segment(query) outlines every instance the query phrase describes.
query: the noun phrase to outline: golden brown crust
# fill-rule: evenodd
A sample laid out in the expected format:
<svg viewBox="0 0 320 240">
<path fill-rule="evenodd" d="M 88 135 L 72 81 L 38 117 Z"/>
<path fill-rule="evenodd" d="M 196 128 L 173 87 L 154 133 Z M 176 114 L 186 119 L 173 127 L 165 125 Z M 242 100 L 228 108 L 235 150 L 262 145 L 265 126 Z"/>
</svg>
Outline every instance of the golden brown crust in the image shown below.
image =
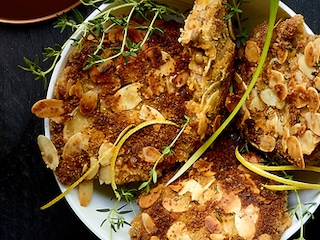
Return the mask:
<svg viewBox="0 0 320 240">
<path fill-rule="evenodd" d="M 166 187 L 163 187 L 172 174 L 165 176 L 158 185 L 157 191 L 162 193 L 152 195 L 153 202 L 152 206 L 144 205 L 144 198 L 149 195 L 141 194 L 139 203 L 142 211 L 131 223 L 132 227 L 130 231 L 131 239 L 150 239 L 152 235 L 162 239 L 201 239 L 257 239 L 264 237 L 268 239 L 280 239 L 282 233 L 290 224 L 289 216 L 286 212 L 287 202 L 287 193 L 271 191 L 263 188 L 261 184 L 267 183 L 267 180 L 247 170 L 238 163 L 234 155 L 235 147 L 243 143 L 237 132 L 227 131 L 213 146 L 211 150 L 207 153 L 181 178 L 176 182 Z M 154 227 L 149 228 L 150 224 Z"/>
<path fill-rule="evenodd" d="M 274 30 L 274 34 L 266 61 L 259 77 L 242 110 L 242 116 L 239 121 L 239 125 L 245 133 L 249 141 L 256 147 L 262 151 L 282 156 L 293 164 L 303 168 L 305 164 L 305 156 L 310 155 L 318 144 L 320 139 L 315 122 L 319 114 L 319 87 L 317 83 L 318 75 L 319 45 L 320 41 L 318 36 L 310 36 L 305 31 L 303 18 L 300 14 L 279 23 Z M 263 23 L 255 28 L 245 46 L 239 50 L 237 58 L 237 75 L 235 84 L 235 91 L 230 99 L 239 98 L 251 80 L 261 54 L 265 38 L 267 25 Z"/>
</svg>

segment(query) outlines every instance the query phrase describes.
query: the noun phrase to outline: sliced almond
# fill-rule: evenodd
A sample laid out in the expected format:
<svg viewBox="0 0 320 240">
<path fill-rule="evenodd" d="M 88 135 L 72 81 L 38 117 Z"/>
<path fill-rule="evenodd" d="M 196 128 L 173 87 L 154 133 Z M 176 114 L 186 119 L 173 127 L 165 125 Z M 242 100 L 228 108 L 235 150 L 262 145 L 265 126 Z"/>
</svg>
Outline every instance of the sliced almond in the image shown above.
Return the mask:
<svg viewBox="0 0 320 240">
<path fill-rule="evenodd" d="M 205 225 L 207 229 L 208 229 L 210 233 L 221 233 L 222 231 L 222 226 L 220 221 L 215 217 L 211 216 L 207 216 L 205 219 Z"/>
<path fill-rule="evenodd" d="M 72 117 L 69 121 L 65 123 L 63 130 L 63 135 L 65 140 L 68 140 L 70 137 L 79 132 L 84 132 L 87 127 L 88 129 L 89 124 L 89 120 L 87 116 L 80 113 L 78 108 L 75 108 L 72 113 Z"/>
<path fill-rule="evenodd" d="M 305 61 L 308 66 L 311 67 L 315 66 L 315 46 L 313 42 L 309 42 L 305 48 L 304 53 Z"/>
<path fill-rule="evenodd" d="M 280 102 L 280 101 L 277 96 L 277 95 L 274 91 L 269 88 L 267 88 L 263 90 L 260 93 L 260 97 L 263 102 L 269 106 L 277 106 L 277 103 Z"/>
<path fill-rule="evenodd" d="M 143 86 L 139 83 L 133 83 L 123 87 L 116 92 L 113 97 L 113 104 L 112 109 L 115 111 L 120 111 L 129 110 L 135 108 L 142 100 L 142 99 L 139 93 L 139 89 Z"/>
<path fill-rule="evenodd" d="M 307 125 L 310 130 L 317 135 L 320 136 L 320 113 L 315 113 L 307 112 L 305 115 L 305 120 L 306 118 Z"/>
<path fill-rule="evenodd" d="M 65 113 L 65 110 L 63 106 L 63 102 L 62 100 L 54 99 L 43 99 L 38 101 L 32 106 L 31 111 L 34 114 L 38 117 L 41 118 L 48 118 L 52 117 L 59 116 Z"/>
<path fill-rule="evenodd" d="M 179 239 L 184 240 L 191 240 L 190 236 L 187 233 L 187 228 L 185 223 L 181 222 L 174 222 L 170 227 L 168 231 L 167 232 L 166 237 L 167 235 L 168 240 L 175 240 Z"/>
<path fill-rule="evenodd" d="M 294 160 L 294 164 L 302 168 L 306 167 L 305 166 L 304 158 L 303 157 L 302 148 L 300 143 L 298 139 L 294 136 L 289 136 L 286 140 L 287 147 L 288 149 L 288 153 L 292 158 Z"/>
<path fill-rule="evenodd" d="M 97 105 L 98 98 L 98 94 L 94 91 L 92 90 L 88 90 L 90 91 L 85 92 L 82 96 L 79 103 L 79 109 L 82 114 L 87 114 L 92 113 L 95 109 Z"/>
<path fill-rule="evenodd" d="M 92 199 L 93 191 L 93 180 L 88 180 L 90 181 L 84 181 L 79 184 L 78 193 L 81 207 L 82 206 L 87 206 L 91 200 Z"/>
<path fill-rule="evenodd" d="M 155 231 L 156 233 L 157 228 L 155 224 L 149 214 L 145 213 L 142 213 L 141 216 L 143 225 L 146 231 L 150 234 L 154 233 Z"/>
<path fill-rule="evenodd" d="M 309 87 L 307 90 L 308 100 L 308 108 L 310 112 L 317 112 L 320 106 L 320 103 L 318 91 L 314 88 L 313 87 Z"/>
<path fill-rule="evenodd" d="M 257 63 L 259 61 L 261 53 L 261 49 L 260 49 L 255 41 L 248 40 L 246 43 L 245 50 L 245 56 L 248 61 L 253 63 Z"/>
<path fill-rule="evenodd" d="M 141 156 L 143 160 L 147 162 L 152 163 L 156 162 L 161 156 L 161 154 L 155 147 L 149 146 L 145 146 L 147 147 L 143 147 Z"/>
<path fill-rule="evenodd" d="M 255 224 L 259 216 L 259 208 L 252 205 L 252 204 L 247 207 L 243 209 L 235 214 L 235 226 L 238 233 L 241 238 L 246 239 L 254 239 L 254 238 L 256 231 L 256 226 Z"/>
<path fill-rule="evenodd" d="M 90 173 L 86 178 L 86 180 L 90 180 L 94 178 L 97 174 L 99 170 L 99 165 L 98 165 L 93 168 L 92 167 L 95 165 L 98 160 L 96 157 L 92 156 L 90 158 L 90 169 L 92 168 L 92 169 Z"/>
<path fill-rule="evenodd" d="M 143 120 L 165 120 L 164 116 L 157 110 L 154 108 L 148 105 L 144 105 L 146 104 L 142 105 L 140 110 L 139 113 L 139 118 Z"/>
<path fill-rule="evenodd" d="M 142 208 L 149 208 L 151 206 L 157 201 L 161 194 L 163 187 L 163 185 L 161 184 L 156 187 L 151 189 L 149 193 L 150 194 L 142 194 L 139 199 L 139 206 Z"/>
<path fill-rule="evenodd" d="M 227 213 L 234 213 L 240 211 L 241 207 L 241 202 L 240 198 L 236 195 L 232 193 L 224 193 L 222 196 L 222 197 L 218 203 L 218 206 L 222 209 Z"/>
<path fill-rule="evenodd" d="M 109 165 L 105 166 L 101 166 L 99 169 L 99 181 L 100 185 L 105 184 L 103 183 L 107 184 L 111 184 L 111 176 L 110 172 L 111 170 L 111 166 Z"/>
<path fill-rule="evenodd" d="M 112 158 L 114 154 L 115 148 L 114 144 L 113 144 L 110 142 L 103 142 L 100 147 L 98 152 L 98 156 L 100 163 L 102 166 L 106 166 L 110 164 L 111 158 Z"/>
<path fill-rule="evenodd" d="M 89 146 L 89 141 L 88 137 L 84 134 L 79 132 L 79 133 L 74 134 L 72 137 L 71 136 L 65 145 L 63 151 L 62 155 L 63 159 L 67 159 L 67 158 L 76 156 L 81 154 L 82 150 L 87 151 Z"/>
<path fill-rule="evenodd" d="M 59 157 L 56 149 L 50 139 L 43 135 L 39 135 L 37 138 L 37 143 L 41 152 L 42 158 L 45 163 L 47 167 L 54 171 L 59 164 Z"/>
<path fill-rule="evenodd" d="M 185 206 L 181 204 L 178 203 L 178 202 L 171 198 L 167 197 L 165 197 L 162 202 L 162 206 L 168 211 L 171 212 L 183 212 L 187 210 L 187 206 Z"/>
<path fill-rule="evenodd" d="M 189 179 L 187 182 L 183 182 L 183 187 L 179 192 L 178 194 L 181 195 L 186 194 L 184 193 L 190 192 L 192 197 L 192 201 L 199 201 L 200 198 L 204 190 L 204 189 L 197 181 L 193 179 Z"/>
<path fill-rule="evenodd" d="M 258 145 L 260 150 L 267 152 L 272 152 L 274 149 L 276 145 L 276 141 L 275 138 L 269 135 L 262 135 L 260 138 L 259 145 Z"/>
</svg>

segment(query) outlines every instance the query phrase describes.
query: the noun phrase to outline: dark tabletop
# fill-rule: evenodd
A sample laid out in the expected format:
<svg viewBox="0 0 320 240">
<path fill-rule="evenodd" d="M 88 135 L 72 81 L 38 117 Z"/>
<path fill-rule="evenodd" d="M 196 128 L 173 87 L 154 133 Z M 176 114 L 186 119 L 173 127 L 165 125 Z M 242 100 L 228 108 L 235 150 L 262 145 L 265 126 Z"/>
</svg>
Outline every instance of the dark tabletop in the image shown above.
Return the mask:
<svg viewBox="0 0 320 240">
<path fill-rule="evenodd" d="M 24 65 L 23 56 L 33 59 L 36 54 L 41 54 L 44 47 L 51 46 L 55 43 L 63 43 L 69 35 L 68 31 L 60 35 L 59 30 L 52 28 L 54 20 L 25 25 L 16 25 L 0 24 L 0 162 L 0 239 L 73 239 L 78 236 L 82 239 L 97 239 L 94 235 L 88 230 L 72 211 L 64 200 L 42 212 L 39 207 L 60 193 L 52 172 L 44 167 L 36 142 L 37 135 L 43 132 L 43 121 L 30 114 L 30 109 L 34 102 L 45 97 L 45 92 L 42 81 L 33 81 L 34 76 L 20 69 L 17 65 Z M 320 1 L 300 0 L 284 0 L 295 12 L 303 14 L 306 22 L 315 33 L 320 33 Z M 315 219 L 308 222 L 305 230 L 307 239 L 318 239 L 317 235 L 320 224 L 320 211 L 316 211 Z M 77 7 L 86 17 L 92 9 L 81 7 Z"/>
</svg>

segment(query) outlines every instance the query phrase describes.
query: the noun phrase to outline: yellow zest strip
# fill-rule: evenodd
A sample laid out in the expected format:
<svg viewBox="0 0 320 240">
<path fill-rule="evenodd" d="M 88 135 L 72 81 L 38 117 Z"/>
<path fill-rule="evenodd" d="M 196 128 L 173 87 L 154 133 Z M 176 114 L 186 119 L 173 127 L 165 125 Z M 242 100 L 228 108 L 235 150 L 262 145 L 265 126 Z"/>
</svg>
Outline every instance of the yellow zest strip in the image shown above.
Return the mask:
<svg viewBox="0 0 320 240">
<path fill-rule="evenodd" d="M 76 187 L 99 165 L 101 161 L 108 152 L 105 152 L 102 157 L 94 164 L 76 181 L 71 185 L 63 192 L 60 194 L 55 198 L 40 208 L 42 210 L 44 210 L 50 207 L 59 201 L 67 195 L 70 191 Z M 124 141 L 131 135 L 135 132 L 144 127 L 153 124 L 163 124 L 178 125 L 173 122 L 169 121 L 153 120 L 149 121 L 147 121 L 140 124 L 133 129 L 132 129 L 128 132 L 130 128 L 131 128 L 135 125 L 130 125 L 125 128 L 119 135 L 116 141 L 115 140 L 115 144 L 119 142 L 125 137 L 125 139 L 121 144 L 122 145 Z M 115 160 L 118 154 L 119 150 L 118 149 L 116 153 L 113 157 L 111 161 L 111 167 L 114 161 L 112 170 L 113 169 L 115 164 Z M 112 171 L 113 173 L 113 179 L 112 179 L 114 182 L 114 171 Z"/>
<path fill-rule="evenodd" d="M 115 147 L 115 151 L 114 154 L 111 159 L 110 171 L 111 181 L 111 186 L 117 199 L 121 198 L 120 197 L 120 194 L 116 191 L 117 187 L 115 180 L 115 163 L 120 149 L 124 143 L 130 136 L 144 127 L 156 124 L 163 124 L 179 126 L 177 124 L 171 121 L 165 120 L 150 120 L 141 123 L 135 127 L 127 131 L 119 141 Z"/>
<path fill-rule="evenodd" d="M 131 124 L 129 125 L 123 130 L 121 132 L 118 136 L 115 142 L 114 141 L 114 145 L 117 145 L 120 140 L 125 134 L 128 130 L 134 127 L 134 124 Z"/>
<path fill-rule="evenodd" d="M 305 168 L 301 168 L 296 166 L 290 165 L 274 166 L 270 166 L 258 164 L 253 164 L 253 165 L 258 167 L 263 170 L 270 171 L 310 171 L 320 173 L 320 167 L 310 166 L 306 166 Z"/>
<path fill-rule="evenodd" d="M 93 170 L 96 167 L 100 164 L 100 161 L 104 158 L 102 158 L 98 160 L 93 166 L 89 168 L 87 172 L 82 175 L 78 180 L 71 185 L 63 192 L 55 198 L 40 208 L 42 210 L 46 209 L 50 207 L 56 203 L 68 194 L 69 192 L 80 184 Z"/>
<path fill-rule="evenodd" d="M 277 176 L 277 175 L 268 172 L 260 168 L 261 167 L 257 164 L 253 164 L 247 161 L 239 152 L 237 146 L 235 153 L 236 157 L 241 163 L 243 165 L 250 170 L 261 176 L 275 181 L 281 183 L 294 187 L 297 189 L 320 189 L 320 184 L 314 184 L 297 181 L 292 180 Z"/>
<path fill-rule="evenodd" d="M 288 191 L 297 190 L 306 189 L 304 188 L 300 188 L 295 186 L 289 185 L 274 185 L 262 184 L 263 187 L 269 189 L 269 190 L 278 191 Z"/>
</svg>

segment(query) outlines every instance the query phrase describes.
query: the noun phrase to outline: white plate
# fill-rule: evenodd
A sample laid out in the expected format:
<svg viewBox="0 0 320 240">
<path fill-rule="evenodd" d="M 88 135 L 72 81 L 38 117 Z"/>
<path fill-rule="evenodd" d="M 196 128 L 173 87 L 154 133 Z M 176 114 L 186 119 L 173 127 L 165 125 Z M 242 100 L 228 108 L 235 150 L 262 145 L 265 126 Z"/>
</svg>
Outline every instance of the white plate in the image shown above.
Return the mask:
<svg viewBox="0 0 320 240">
<path fill-rule="evenodd" d="M 77 190 L 71 191 L 65 198 L 75 213 L 92 232 L 100 239 L 107 239 L 122 240 L 129 239 L 128 231 L 130 227 L 126 226 L 115 233 L 115 232 L 110 231 L 110 226 L 108 222 L 101 226 L 108 213 L 98 212 L 97 209 L 112 208 L 114 204 L 112 191 L 110 187 L 104 185 L 100 186 L 96 184 L 94 193 L 91 203 L 86 207 L 81 207 L 79 203 Z M 256 0 L 253 4 L 247 3 L 243 5 L 243 10 L 245 14 L 250 16 L 250 24 L 254 25 L 268 19 L 268 7 L 269 1 L 261 0 Z M 69 44 L 62 53 L 61 59 L 58 63 L 53 72 L 48 90 L 47 98 L 52 98 L 55 83 L 61 71 L 66 64 L 68 55 L 69 55 L 72 49 L 71 45 L 73 41 L 69 41 Z M 312 214 L 316 209 L 320 202 L 320 196 L 319 191 L 313 190 L 305 190 L 299 191 L 299 195 L 303 203 L 316 203 L 308 209 Z M 301 222 L 295 216 L 292 220 L 292 225 L 284 233 L 281 240 L 287 239 L 299 230 Z M 279 16 L 283 17 L 296 15 L 287 5 L 280 2 Z M 189 8 L 191 0 L 181 1 L 174 0 L 172 5 L 176 7 L 182 7 L 183 10 Z M 289 208 L 294 207 L 298 204 L 294 193 L 290 193 L 289 198 Z M 45 118 L 45 135 L 50 138 L 49 125 L 49 120 Z M 88 17 L 86 21 L 90 20 L 100 12 L 96 10 Z M 126 219 L 129 223 L 134 216 L 133 213 L 125 215 Z M 67 189 L 57 181 L 61 191 Z M 304 224 L 311 215 L 306 215 L 303 219 Z M 109 5 L 103 5 L 98 9 L 102 10 L 104 9 Z M 313 181 L 318 178 L 320 183 L 320 178 L 318 175 L 313 177 Z M 312 31 L 306 26 L 308 33 L 312 34 Z M 138 213 L 139 209 L 137 205 L 135 205 L 136 212 Z M 120 206 L 125 205 L 124 201 Z M 130 207 L 126 207 L 126 209 L 130 209 Z"/>
</svg>

